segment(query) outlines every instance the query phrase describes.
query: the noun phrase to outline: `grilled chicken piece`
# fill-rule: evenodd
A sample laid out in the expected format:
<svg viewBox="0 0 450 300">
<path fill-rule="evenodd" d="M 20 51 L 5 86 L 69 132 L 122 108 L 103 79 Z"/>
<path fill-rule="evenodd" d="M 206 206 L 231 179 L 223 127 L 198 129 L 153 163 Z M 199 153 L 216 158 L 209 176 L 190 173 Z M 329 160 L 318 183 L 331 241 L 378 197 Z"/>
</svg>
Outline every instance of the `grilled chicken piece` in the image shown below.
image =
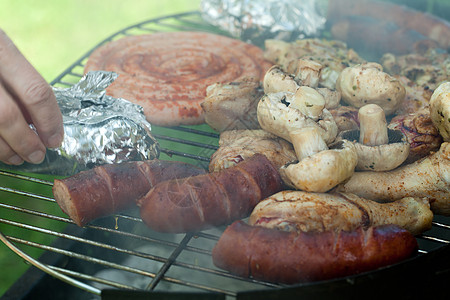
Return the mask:
<svg viewBox="0 0 450 300">
<path fill-rule="evenodd" d="M 374 201 L 364 199 L 352 194 L 336 193 L 332 194 L 324 193 L 312 193 L 300 191 L 282 191 L 260 202 L 254 209 L 249 219 L 250 225 L 274 228 L 286 231 L 301 231 L 305 232 L 314 231 L 320 232 L 333 230 L 338 231 L 343 230 L 350 231 L 362 226 L 363 227 L 375 226 L 387 224 L 394 224 L 407 230 L 414 234 L 419 234 L 431 228 L 431 224 L 433 217 L 429 203 L 425 200 L 409 197 L 390 203 L 381 204 Z"/>
<path fill-rule="evenodd" d="M 347 193 L 352 193 L 364 198 L 382 202 L 394 201 L 406 197 L 418 197 L 427 199 L 430 203 L 431 209 L 435 214 L 445 215 L 450 216 L 450 143 L 444 142 L 440 147 L 439 151 L 413 163 L 403 166 L 391 171 L 383 172 L 355 172 L 353 176 L 344 184 L 339 186 L 337 190 Z"/>
<path fill-rule="evenodd" d="M 209 171 L 212 172 L 218 171 L 232 166 L 252 156 L 256 153 L 264 154 L 278 169 L 282 166 L 297 159 L 292 144 L 283 139 L 263 130 L 234 130 L 230 131 L 221 132 L 219 143 L 219 148 L 211 157 L 209 167 Z"/>
<path fill-rule="evenodd" d="M 386 72 L 390 73 L 392 75 L 398 75 L 406 77 L 417 85 L 423 88 L 434 90 L 443 82 L 447 81 L 450 76 L 450 56 L 444 51 L 432 48 L 425 50 L 415 50 L 419 53 L 412 53 L 400 56 L 396 56 L 390 53 L 386 53 L 380 60 Z"/>
<path fill-rule="evenodd" d="M 259 99 L 263 96 L 264 92 L 258 81 L 251 79 L 247 79 L 243 81 L 227 83 L 227 84 L 218 83 L 208 86 L 205 99 L 201 106 L 205 114 L 205 122 L 217 131 L 221 132 L 226 130 L 243 129 L 256 129 L 260 128 L 256 114 L 256 109 Z"/>
<path fill-rule="evenodd" d="M 398 115 L 415 113 L 419 110 L 429 106 L 429 102 L 433 92 L 429 87 L 423 87 L 418 85 L 406 77 L 404 76 L 393 76 L 402 84 L 406 91 L 405 98 L 402 102 L 400 106 L 396 111 L 397 116 Z"/>
</svg>

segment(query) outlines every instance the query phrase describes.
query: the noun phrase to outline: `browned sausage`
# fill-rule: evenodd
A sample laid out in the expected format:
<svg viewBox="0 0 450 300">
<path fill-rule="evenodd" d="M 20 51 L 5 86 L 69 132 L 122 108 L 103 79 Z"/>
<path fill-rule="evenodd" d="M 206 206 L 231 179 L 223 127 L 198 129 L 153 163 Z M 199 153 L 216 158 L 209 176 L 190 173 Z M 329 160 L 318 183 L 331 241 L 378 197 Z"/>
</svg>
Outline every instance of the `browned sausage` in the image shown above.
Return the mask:
<svg viewBox="0 0 450 300">
<path fill-rule="evenodd" d="M 90 55 L 85 68 L 85 72 L 100 70 L 116 72 L 119 76 L 106 90 L 107 94 L 117 98 L 124 98 L 143 107 L 144 113 L 151 124 L 163 126 L 188 125 L 204 123 L 204 114 L 200 105 L 205 99 L 207 87 L 218 82 L 225 83 L 250 78 L 262 79 L 266 71 L 272 65 L 264 59 L 262 49 L 243 41 L 212 33 L 179 31 L 180 32 L 162 32 L 149 34 L 128 36 L 109 42 L 99 47 Z"/>
<path fill-rule="evenodd" d="M 236 221 L 226 229 L 213 250 L 212 255 L 213 261 L 216 266 L 243 277 L 252 277 L 256 279 L 272 282 L 291 284 L 329 279 L 355 274 L 371 270 L 397 262 L 412 256 L 417 251 L 418 245 L 414 236 L 405 230 L 393 225 L 384 225 L 376 227 L 370 227 L 366 230 L 358 229 L 354 231 L 302 233 L 287 232 L 249 225 L 241 221 Z"/>
<path fill-rule="evenodd" d="M 218 172 L 162 182 L 149 191 L 138 203 L 141 207 L 140 211 L 142 220 L 152 229 L 163 232 L 187 232 L 198 231 L 213 226 L 223 225 L 248 216 L 259 201 L 281 190 L 283 185 L 278 171 L 268 159 L 262 154 L 257 154 L 231 167 Z"/>
<path fill-rule="evenodd" d="M 374 18 L 367 16 L 347 16 L 347 17 L 335 23 L 331 28 L 331 32 L 334 39 L 345 41 L 348 47 L 355 49 L 359 53 L 366 53 L 372 59 L 379 59 L 386 51 L 397 55 L 410 53 L 411 51 L 419 42 L 428 40 L 429 43 L 434 44 L 424 36 L 414 30 L 402 28 L 393 22 L 386 21 L 382 19 Z M 387 44 L 389 48 L 386 49 Z"/>
<path fill-rule="evenodd" d="M 54 180 L 53 191 L 54 197 L 61 208 L 77 225 L 82 226 L 97 218 L 116 213 L 136 203 L 136 200 L 143 196 L 155 185 L 159 182 L 175 178 L 181 178 L 205 173 L 206 171 L 193 165 L 181 162 L 157 160 L 148 160 L 150 161 L 127 162 L 115 164 L 99 166 L 64 179 L 58 179 Z"/>
<path fill-rule="evenodd" d="M 332 24 L 347 17 L 352 15 L 361 16 L 365 18 L 370 18 L 377 19 L 381 22 L 389 22 L 394 23 L 400 28 L 406 31 L 415 31 L 429 39 L 434 40 L 443 49 L 450 47 L 450 25 L 446 20 L 440 19 L 430 14 L 409 8 L 403 5 L 399 5 L 385 1 L 364 1 L 342 0 L 329 1 L 327 21 Z M 364 41 L 371 43 L 373 36 L 366 35 Z M 384 52 L 391 52 L 389 43 L 382 43 L 387 47 Z M 350 25 L 355 27 L 359 24 L 352 24 Z"/>
</svg>

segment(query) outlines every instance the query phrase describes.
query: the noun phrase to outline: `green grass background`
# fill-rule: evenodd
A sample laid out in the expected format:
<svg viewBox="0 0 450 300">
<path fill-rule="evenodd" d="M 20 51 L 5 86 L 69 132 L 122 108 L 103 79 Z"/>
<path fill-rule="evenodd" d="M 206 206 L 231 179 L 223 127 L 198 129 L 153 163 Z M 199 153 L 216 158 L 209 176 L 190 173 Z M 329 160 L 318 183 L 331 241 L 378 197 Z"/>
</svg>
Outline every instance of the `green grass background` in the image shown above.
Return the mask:
<svg viewBox="0 0 450 300">
<path fill-rule="evenodd" d="M 198 9 L 200 0 L 49 0 L 45 1 L 37 0 L 0 0 L 0 28 L 6 32 L 26 57 L 42 75 L 49 82 L 62 72 L 70 65 L 102 40 L 123 28 L 149 19 Z M 13 284 L 28 267 L 16 254 L 0 242 L 0 296 Z M 0 193 L 0 197 L 12 198 L 5 193 Z M 32 201 L 32 199 L 23 199 L 20 201 Z M 8 180 L 0 176 L 0 181 Z M 46 190 L 43 194 L 48 194 L 50 190 Z"/>
<path fill-rule="evenodd" d="M 0 26 L 11 38 L 22 52 L 48 82 L 52 80 L 99 42 L 124 27 L 153 18 L 198 9 L 200 0 L 49 0 L 45 1 L 37 0 L 0 0 Z M 0 242 L 0 295 L 2 295 L 6 290 L 28 267 L 20 258 Z M 434 12 L 442 17 L 449 19 L 448 10 L 444 11 L 438 7 L 442 4 L 448 4 L 448 0 L 432 0 L 427 2 L 423 0 L 395 0 L 394 2 L 411 5 L 425 11 Z M 4 201 L 5 193 L 0 193 L 0 200 Z M 50 190 L 45 190 L 43 194 L 50 194 Z M 0 181 L 8 179 L 0 176 Z M 28 198 L 21 201 L 33 201 Z"/>
</svg>

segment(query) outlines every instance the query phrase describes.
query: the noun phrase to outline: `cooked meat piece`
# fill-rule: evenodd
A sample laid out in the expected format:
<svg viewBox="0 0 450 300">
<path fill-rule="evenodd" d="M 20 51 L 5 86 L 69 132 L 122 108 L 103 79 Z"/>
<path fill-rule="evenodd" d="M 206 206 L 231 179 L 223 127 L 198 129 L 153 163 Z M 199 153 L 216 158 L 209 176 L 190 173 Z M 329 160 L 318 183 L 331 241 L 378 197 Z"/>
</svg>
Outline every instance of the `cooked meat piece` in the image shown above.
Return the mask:
<svg viewBox="0 0 450 300">
<path fill-rule="evenodd" d="M 417 252 L 418 246 L 417 241 L 411 233 L 394 225 L 385 225 L 366 229 L 360 228 L 353 231 L 303 232 L 287 232 L 255 226 L 251 226 L 241 221 L 237 221 L 227 227 L 212 252 L 212 257 L 214 265 L 239 276 L 246 277 L 273 282 L 290 284 L 330 279 L 368 271 L 395 263 L 410 257 Z"/>
<path fill-rule="evenodd" d="M 442 49 L 447 49 L 450 45 L 450 32 L 448 23 L 430 14 L 419 11 L 411 8 L 406 5 L 399 5 L 394 3 L 390 3 L 386 1 L 366 1 L 344 0 L 329 0 L 328 15 L 327 21 L 332 24 L 337 21 L 353 15 L 360 16 L 366 18 L 373 18 L 382 21 L 386 21 L 394 23 L 401 27 L 405 32 L 414 31 L 429 39 L 433 40 L 439 44 Z M 387 48 L 386 52 L 392 45 L 382 42 Z M 365 39 L 372 39 L 372 36 L 364 36 Z M 398 3 L 401 1 L 389 1 Z M 405 0 L 401 2 L 406 4 Z"/>
<path fill-rule="evenodd" d="M 226 131 L 221 133 L 219 143 L 219 148 L 211 157 L 209 168 L 209 172 L 215 172 L 232 166 L 243 160 L 247 159 L 257 153 L 264 154 L 278 169 L 282 166 L 288 163 L 296 160 L 296 155 L 291 143 L 275 135 L 262 130 L 234 130 L 232 131 Z"/>
<path fill-rule="evenodd" d="M 214 172 L 197 176 L 192 176 L 183 180 L 170 180 L 159 183 L 137 202 L 140 207 L 140 213 L 142 221 L 153 230 L 172 233 L 193 232 L 199 231 L 209 228 L 224 225 L 248 216 L 259 201 L 281 190 L 283 186 L 279 173 L 271 162 L 263 154 L 256 154 L 250 158 L 220 172 Z"/>
<path fill-rule="evenodd" d="M 390 122 L 388 126 L 391 129 L 399 130 L 405 135 L 407 140 L 410 145 L 410 151 L 405 163 L 410 163 L 429 155 L 433 151 L 437 151 L 443 140 L 437 129 L 432 122 L 428 106 L 419 110 L 412 114 L 405 114 L 394 117 Z"/>
<path fill-rule="evenodd" d="M 428 201 L 417 198 L 408 197 L 389 203 L 379 203 L 359 197 L 353 194 L 335 193 L 312 193 L 300 191 L 282 191 L 261 201 L 254 209 L 249 219 L 249 225 L 259 226 L 287 231 L 301 231 L 305 232 L 316 231 L 320 232 L 327 231 L 353 230 L 359 227 L 364 227 L 394 224 L 407 230 L 416 235 L 430 229 L 433 217 Z"/>
<path fill-rule="evenodd" d="M 191 125 L 204 123 L 204 115 L 200 104 L 206 96 L 206 88 L 213 83 L 237 81 L 251 77 L 261 79 L 267 70 L 272 64 L 263 59 L 263 51 L 258 47 L 237 39 L 230 38 L 222 35 L 196 31 L 170 31 L 127 36 L 108 42 L 97 48 L 91 53 L 84 69 L 85 73 L 89 71 L 103 70 L 116 72 L 119 76 L 106 90 L 107 94 L 117 98 L 124 98 L 143 107 L 145 116 L 150 123 L 161 126 Z"/>
<path fill-rule="evenodd" d="M 226 83 L 227 84 L 216 83 L 208 87 L 206 91 L 206 98 L 201 104 L 205 117 L 205 122 L 215 130 L 221 132 L 226 130 L 243 129 L 256 129 L 260 128 L 257 118 L 256 109 L 259 99 L 263 96 L 264 92 L 260 85 L 259 80 L 250 79 L 246 79 L 241 81 Z"/>
<path fill-rule="evenodd" d="M 418 85 L 406 77 L 398 75 L 393 77 L 398 79 L 405 88 L 406 92 L 405 98 L 398 109 L 396 111 L 397 115 L 407 114 L 411 114 L 415 113 L 419 110 L 429 105 L 429 101 L 433 92 L 434 91 L 427 87 L 423 87 Z"/>
<path fill-rule="evenodd" d="M 424 88 L 433 90 L 437 88 L 442 82 L 447 81 L 450 76 L 450 56 L 444 51 L 436 49 L 431 49 L 423 53 L 413 53 L 401 56 L 396 56 L 388 53 L 383 56 L 380 61 L 386 71 L 392 75 L 397 75 L 404 76 L 415 83 L 415 84 Z"/>
<path fill-rule="evenodd" d="M 450 216 L 450 143 L 443 143 L 440 148 L 439 151 L 411 164 L 403 166 L 391 171 L 383 172 L 355 172 L 353 176 L 344 184 L 338 187 L 338 190 L 347 193 L 352 193 L 364 198 L 382 202 L 397 200 L 406 197 L 419 197 L 427 199 L 430 203 L 432 211 L 437 214 Z"/>
<path fill-rule="evenodd" d="M 377 60 L 387 51 L 397 54 L 402 54 L 409 53 L 416 43 L 417 43 L 428 39 L 414 30 L 406 30 L 394 22 L 367 16 L 357 16 L 354 15 L 345 17 L 331 25 L 331 33 L 333 38 L 346 42 L 348 46 L 354 49 L 359 53 L 364 53 L 364 56 Z"/>
<path fill-rule="evenodd" d="M 158 183 L 167 180 L 205 174 L 205 170 L 196 166 L 187 163 L 154 159 L 145 161 L 132 161 L 115 164 L 107 164 L 90 169 L 62 179 L 55 179 L 52 190 L 56 201 L 63 211 L 79 226 L 83 226 L 96 219 L 117 213 L 130 207 L 136 204 L 137 200 L 144 195 L 153 187 Z"/>
</svg>

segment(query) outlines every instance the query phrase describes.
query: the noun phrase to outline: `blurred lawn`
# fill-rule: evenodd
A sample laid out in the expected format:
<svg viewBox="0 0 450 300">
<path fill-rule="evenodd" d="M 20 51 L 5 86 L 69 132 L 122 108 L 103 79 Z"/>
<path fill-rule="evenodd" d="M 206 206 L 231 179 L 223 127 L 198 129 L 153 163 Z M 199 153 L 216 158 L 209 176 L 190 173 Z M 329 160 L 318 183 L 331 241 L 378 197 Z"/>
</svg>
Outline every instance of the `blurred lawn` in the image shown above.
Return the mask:
<svg viewBox="0 0 450 300">
<path fill-rule="evenodd" d="M 33 0 L 0 0 L 0 28 L 8 34 L 25 56 L 44 77 L 49 82 L 62 72 L 71 64 L 102 40 L 119 30 L 123 28 L 149 19 L 198 9 L 200 0 L 127 0 L 49 0 L 45 1 Z M 28 267 L 22 260 L 8 248 L 0 242 L 0 292 L 1 296 L 9 287 Z M 8 194 L 0 192 L 0 199 L 11 198 Z M 0 176 L 3 185 L 7 179 Z M 33 201 L 28 198 L 20 201 Z"/>
<path fill-rule="evenodd" d="M 166 15 L 194 10 L 198 9 L 200 0 L 130 0 L 126 1 L 120 0 L 49 0 L 45 1 L 33 0 L 0 0 L 0 26 L 10 37 L 29 60 L 47 81 L 51 81 L 73 62 L 93 47 L 99 42 L 113 33 L 127 26 L 149 19 Z"/>
</svg>

